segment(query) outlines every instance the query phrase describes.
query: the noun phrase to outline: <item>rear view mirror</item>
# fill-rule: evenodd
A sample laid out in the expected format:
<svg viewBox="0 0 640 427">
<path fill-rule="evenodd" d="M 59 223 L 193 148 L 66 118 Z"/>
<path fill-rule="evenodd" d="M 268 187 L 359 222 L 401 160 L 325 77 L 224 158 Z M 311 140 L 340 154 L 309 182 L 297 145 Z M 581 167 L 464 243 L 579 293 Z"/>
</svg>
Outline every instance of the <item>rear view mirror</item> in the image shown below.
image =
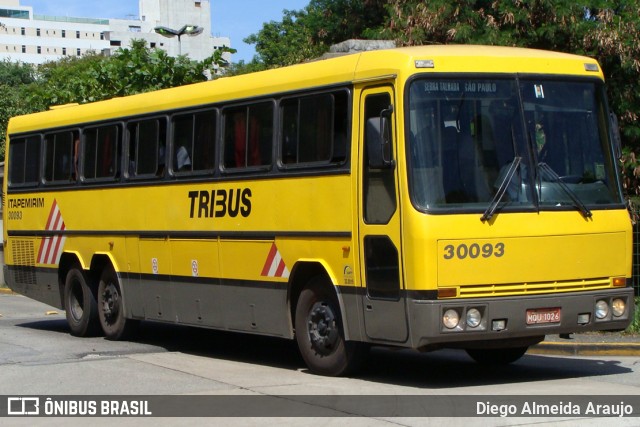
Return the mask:
<svg viewBox="0 0 640 427">
<path fill-rule="evenodd" d="M 393 159 L 391 115 L 393 111 L 392 105 L 389 108 L 382 111 L 381 116 L 369 118 L 367 121 L 365 138 L 366 138 L 369 163 L 370 168 L 381 169 L 392 168 L 396 165 Z"/>
<path fill-rule="evenodd" d="M 620 159 L 622 156 L 622 145 L 619 128 L 619 125 L 617 117 L 613 112 L 610 115 L 611 126 L 613 135 L 612 136 L 613 138 L 614 152 L 616 159 Z"/>
</svg>

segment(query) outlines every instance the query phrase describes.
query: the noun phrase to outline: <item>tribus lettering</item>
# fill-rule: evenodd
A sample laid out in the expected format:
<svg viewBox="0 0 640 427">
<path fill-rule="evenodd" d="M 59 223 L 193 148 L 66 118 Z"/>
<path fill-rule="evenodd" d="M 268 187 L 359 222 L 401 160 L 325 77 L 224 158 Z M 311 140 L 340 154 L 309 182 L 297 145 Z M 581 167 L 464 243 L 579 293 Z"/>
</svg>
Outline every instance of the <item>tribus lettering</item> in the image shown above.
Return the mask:
<svg viewBox="0 0 640 427">
<path fill-rule="evenodd" d="M 187 194 L 190 200 L 190 218 L 219 218 L 227 216 L 234 218 L 239 214 L 247 218 L 251 212 L 251 190 L 247 188 L 243 189 L 242 188 L 227 190 L 222 189 L 207 191 L 191 191 Z"/>
</svg>

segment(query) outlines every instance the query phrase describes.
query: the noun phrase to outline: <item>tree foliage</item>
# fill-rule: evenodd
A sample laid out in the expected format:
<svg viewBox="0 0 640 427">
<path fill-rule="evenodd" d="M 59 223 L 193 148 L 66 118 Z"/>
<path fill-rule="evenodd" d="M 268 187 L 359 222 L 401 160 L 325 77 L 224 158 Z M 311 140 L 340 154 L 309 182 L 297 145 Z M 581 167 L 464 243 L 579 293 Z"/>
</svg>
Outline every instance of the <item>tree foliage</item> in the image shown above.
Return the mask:
<svg viewBox="0 0 640 427">
<path fill-rule="evenodd" d="M 6 126 L 10 117 L 30 113 L 38 110 L 41 106 L 32 104 L 29 99 L 26 88 L 35 81 L 36 77 L 34 68 L 30 65 L 22 63 L 16 63 L 5 60 L 0 63 L 0 159 L 4 158 L 5 147 L 4 140 Z"/>
<path fill-rule="evenodd" d="M 637 150 L 640 149 L 640 89 L 640 0 L 520 0 L 508 1 L 432 0 L 428 2 L 416 0 L 389 0 L 387 7 L 387 23 L 380 35 L 394 40 L 400 45 L 441 44 L 457 43 L 514 46 L 545 49 L 591 56 L 597 58 L 604 70 L 613 109 L 619 115 L 624 144 Z"/>
<path fill-rule="evenodd" d="M 69 57 L 53 62 L 48 62 L 35 68 L 30 65 L 5 61 L 0 63 L 0 158 L 4 158 L 4 153 L 6 126 L 10 117 L 47 109 L 51 106 L 72 103 L 85 103 L 188 84 L 206 80 L 205 70 L 228 66 L 222 57 L 225 52 L 235 52 L 231 49 L 218 49 L 208 58 L 203 61 L 192 61 L 187 56 L 171 57 L 164 50 L 148 48 L 144 40 L 134 40 L 129 48 L 119 49 L 113 56 L 107 57 L 96 54 L 90 54 L 79 57 Z"/>
<path fill-rule="evenodd" d="M 134 40 L 129 48 L 120 49 L 111 57 L 94 54 L 90 54 L 79 58 L 73 57 L 45 64 L 38 68 L 38 80 L 44 83 L 41 90 L 36 92 L 46 106 L 74 102 L 82 103 L 91 102 L 118 96 L 123 96 L 193 83 L 206 80 L 204 71 L 221 58 L 220 51 L 216 51 L 216 56 L 201 62 L 189 60 L 187 56 L 171 57 L 165 50 L 148 48 L 144 40 Z"/>
<path fill-rule="evenodd" d="M 256 45 L 257 57 L 252 63 L 250 69 L 269 68 L 292 64 L 317 57 L 328 50 L 330 45 L 352 38 L 371 39 L 379 38 L 394 40 L 397 45 L 454 44 L 480 44 L 528 47 L 587 55 L 598 59 L 605 73 L 612 107 L 619 117 L 624 144 L 636 150 L 640 149 L 640 0 L 422 0 L 313 0 L 301 11 L 285 11 L 282 22 L 273 21 L 264 25 L 261 31 L 244 40 Z"/>
<path fill-rule="evenodd" d="M 366 38 L 377 35 L 385 17 L 385 0 L 312 0 L 307 7 L 302 10 L 296 11 L 285 10 L 282 21 L 265 23 L 259 32 L 248 37 L 243 41 L 256 45 L 257 59 L 253 62 L 262 63 L 264 68 L 271 68 L 295 64 L 318 57 L 327 51 L 331 45 L 352 38 Z"/>
</svg>

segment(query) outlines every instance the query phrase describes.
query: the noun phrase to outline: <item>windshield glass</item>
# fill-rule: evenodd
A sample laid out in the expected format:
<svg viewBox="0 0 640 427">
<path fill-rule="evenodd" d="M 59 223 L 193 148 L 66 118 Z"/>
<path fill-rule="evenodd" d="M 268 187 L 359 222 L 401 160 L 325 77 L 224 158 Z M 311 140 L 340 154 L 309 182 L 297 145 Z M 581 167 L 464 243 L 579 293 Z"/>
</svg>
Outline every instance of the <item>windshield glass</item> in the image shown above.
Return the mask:
<svg viewBox="0 0 640 427">
<path fill-rule="evenodd" d="M 407 131 L 410 193 L 414 206 L 420 210 L 475 211 L 517 209 L 558 209 L 576 207 L 576 201 L 593 207 L 621 203 L 620 189 L 617 184 L 614 163 L 609 141 L 609 124 L 601 89 L 593 82 L 501 79 L 450 79 L 429 77 L 413 80 L 410 86 Z"/>
<path fill-rule="evenodd" d="M 548 206 L 555 207 L 574 204 L 571 193 L 586 205 L 602 205 L 620 203 L 621 199 L 617 183 L 613 158 L 608 131 L 609 119 L 607 115 L 602 92 L 592 82 L 567 82 L 522 80 L 520 84 L 527 130 L 535 150 L 537 169 L 537 197 L 542 207 Z"/>
</svg>

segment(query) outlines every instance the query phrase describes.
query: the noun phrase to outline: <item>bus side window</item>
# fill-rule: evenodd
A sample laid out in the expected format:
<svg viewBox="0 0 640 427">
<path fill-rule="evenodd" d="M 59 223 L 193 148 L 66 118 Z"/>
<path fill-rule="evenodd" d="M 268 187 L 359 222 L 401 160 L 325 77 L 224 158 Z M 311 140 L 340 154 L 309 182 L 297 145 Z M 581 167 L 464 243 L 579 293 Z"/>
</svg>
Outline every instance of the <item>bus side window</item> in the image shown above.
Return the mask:
<svg viewBox="0 0 640 427">
<path fill-rule="evenodd" d="M 372 166 L 368 158 L 376 156 L 381 158 L 381 154 L 370 154 L 369 151 L 374 144 L 370 144 L 370 138 L 375 135 L 365 132 L 364 136 L 365 140 L 363 146 L 365 151 L 364 158 L 364 164 L 365 168 L 363 173 L 364 187 L 363 199 L 364 203 L 364 219 L 367 224 L 385 224 L 389 222 L 397 208 L 395 186 L 395 173 L 393 168 L 387 167 L 380 168 L 378 165 Z M 390 95 L 385 93 L 368 96 L 365 102 L 365 114 L 364 118 L 367 123 L 370 119 L 373 123 L 380 123 L 380 117 L 383 111 L 388 110 L 391 103 L 391 99 Z"/>
<path fill-rule="evenodd" d="M 62 132 L 45 134 L 45 181 L 48 183 L 59 183 L 75 181 L 75 167 L 74 163 L 75 155 L 74 150 L 75 144 L 74 144 L 76 132 L 66 131 Z"/>
<path fill-rule="evenodd" d="M 101 127 L 87 129 L 84 133 L 83 158 L 83 175 L 85 179 L 113 178 L 117 178 L 119 174 L 120 133 L 118 125 L 109 125 Z"/>
<path fill-rule="evenodd" d="M 41 141 L 41 137 L 37 135 L 24 138 L 18 138 L 10 140 L 9 161 L 9 186 L 33 186 L 37 185 L 40 171 Z"/>
<path fill-rule="evenodd" d="M 172 137 L 174 154 L 173 157 L 173 171 L 179 173 L 208 171 L 212 171 L 215 166 L 215 147 L 216 111 L 212 110 L 193 114 L 186 114 L 174 117 L 173 122 L 173 132 Z"/>
<path fill-rule="evenodd" d="M 224 169 L 231 169 L 267 166 L 271 164 L 271 158 L 273 139 L 273 105 L 270 101 L 246 106 L 229 108 L 224 111 Z"/>
<path fill-rule="evenodd" d="M 129 140 L 129 176 L 145 178 L 154 177 L 164 177 L 166 142 L 166 122 L 161 119 L 151 119 L 128 124 Z"/>
<path fill-rule="evenodd" d="M 329 93 L 286 99 L 281 103 L 282 127 L 280 146 L 280 153 L 282 164 L 286 165 L 309 164 L 317 165 L 343 162 L 346 158 L 348 129 L 348 96 L 345 90 L 333 93 Z"/>
</svg>

